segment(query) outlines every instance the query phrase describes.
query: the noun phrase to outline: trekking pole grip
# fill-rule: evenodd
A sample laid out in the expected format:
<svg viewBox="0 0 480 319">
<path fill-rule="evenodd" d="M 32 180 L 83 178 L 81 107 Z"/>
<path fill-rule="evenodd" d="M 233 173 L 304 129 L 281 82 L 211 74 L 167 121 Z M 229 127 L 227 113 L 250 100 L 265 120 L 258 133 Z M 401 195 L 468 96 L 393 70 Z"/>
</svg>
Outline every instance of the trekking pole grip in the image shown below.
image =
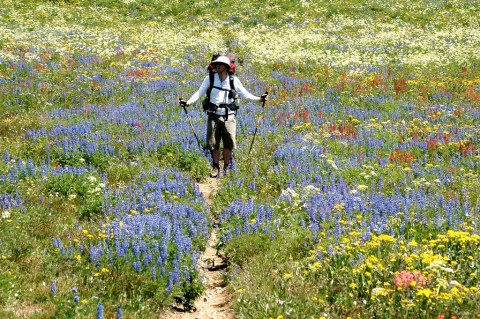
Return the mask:
<svg viewBox="0 0 480 319">
<path fill-rule="evenodd" d="M 262 107 L 263 109 L 266 101 L 266 99 L 268 95 L 268 91 L 265 91 L 264 96 L 265 94 L 265 97 L 262 102 Z"/>
<path fill-rule="evenodd" d="M 187 110 L 186 109 L 186 105 L 181 103 L 183 100 L 180 96 L 179 101 L 179 103 L 182 108 L 183 108 L 185 113 L 188 114 Z"/>
</svg>

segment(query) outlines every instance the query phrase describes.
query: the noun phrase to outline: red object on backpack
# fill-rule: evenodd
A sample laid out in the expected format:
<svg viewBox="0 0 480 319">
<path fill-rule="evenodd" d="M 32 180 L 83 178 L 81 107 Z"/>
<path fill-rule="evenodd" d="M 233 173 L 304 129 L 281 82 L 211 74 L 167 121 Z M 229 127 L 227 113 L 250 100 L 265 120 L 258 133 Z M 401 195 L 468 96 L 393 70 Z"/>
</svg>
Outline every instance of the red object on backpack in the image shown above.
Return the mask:
<svg viewBox="0 0 480 319">
<path fill-rule="evenodd" d="M 231 55 L 227 55 L 227 56 L 230 60 L 230 70 L 232 74 L 235 74 L 236 70 L 236 68 L 235 61 L 236 61 L 235 57 Z"/>
</svg>

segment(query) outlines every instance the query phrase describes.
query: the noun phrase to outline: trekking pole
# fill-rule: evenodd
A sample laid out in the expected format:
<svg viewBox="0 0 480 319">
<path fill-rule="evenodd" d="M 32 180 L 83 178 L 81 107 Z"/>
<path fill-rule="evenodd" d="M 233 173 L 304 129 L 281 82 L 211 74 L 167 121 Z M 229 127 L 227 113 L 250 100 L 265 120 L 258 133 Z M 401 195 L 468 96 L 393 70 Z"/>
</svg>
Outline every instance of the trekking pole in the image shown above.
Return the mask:
<svg viewBox="0 0 480 319">
<path fill-rule="evenodd" d="M 250 155 L 254 142 L 258 128 L 260 122 L 260 118 L 259 118 L 256 124 L 255 130 L 254 133 L 250 147 L 248 154 L 249 155 Z M 265 98 L 262 102 L 262 109 L 264 108 L 265 104 L 265 100 L 266 102 Z M 266 91 L 265 94 L 268 95 L 268 91 Z"/>
<path fill-rule="evenodd" d="M 187 111 L 186 106 L 185 104 L 180 103 L 180 104 L 184 110 L 193 133 L 200 148 L 203 150 L 202 146 L 197 135 L 193 125 L 190 117 Z M 182 98 L 179 98 L 180 102 L 183 101 Z"/>
</svg>

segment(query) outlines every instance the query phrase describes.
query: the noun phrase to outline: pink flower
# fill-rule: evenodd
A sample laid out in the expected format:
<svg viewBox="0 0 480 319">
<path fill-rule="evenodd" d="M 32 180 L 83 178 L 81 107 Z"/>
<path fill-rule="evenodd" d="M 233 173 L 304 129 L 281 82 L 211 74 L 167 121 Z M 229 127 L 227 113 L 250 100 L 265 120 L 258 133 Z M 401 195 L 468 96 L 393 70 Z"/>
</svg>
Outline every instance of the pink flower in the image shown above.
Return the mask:
<svg viewBox="0 0 480 319">
<path fill-rule="evenodd" d="M 444 319 L 444 316 L 442 315 L 440 315 L 436 318 L 439 319 Z"/>
<path fill-rule="evenodd" d="M 399 274 L 395 276 L 394 283 L 395 286 L 402 289 L 410 287 L 418 287 L 420 288 L 425 286 L 426 284 L 426 280 L 425 278 L 420 272 L 416 271 L 411 272 L 403 270 Z"/>
</svg>

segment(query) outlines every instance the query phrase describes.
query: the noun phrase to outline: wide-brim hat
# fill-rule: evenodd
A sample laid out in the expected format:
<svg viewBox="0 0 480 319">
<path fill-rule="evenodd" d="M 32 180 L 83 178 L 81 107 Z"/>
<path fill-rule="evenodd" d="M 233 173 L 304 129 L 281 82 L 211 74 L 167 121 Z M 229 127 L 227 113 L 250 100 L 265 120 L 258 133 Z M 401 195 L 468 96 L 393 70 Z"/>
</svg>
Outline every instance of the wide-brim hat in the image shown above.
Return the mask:
<svg viewBox="0 0 480 319">
<path fill-rule="evenodd" d="M 224 64 L 228 67 L 230 68 L 230 59 L 226 56 L 222 56 L 224 55 L 218 57 L 218 58 L 211 62 L 213 64 L 220 63 Z"/>
</svg>

